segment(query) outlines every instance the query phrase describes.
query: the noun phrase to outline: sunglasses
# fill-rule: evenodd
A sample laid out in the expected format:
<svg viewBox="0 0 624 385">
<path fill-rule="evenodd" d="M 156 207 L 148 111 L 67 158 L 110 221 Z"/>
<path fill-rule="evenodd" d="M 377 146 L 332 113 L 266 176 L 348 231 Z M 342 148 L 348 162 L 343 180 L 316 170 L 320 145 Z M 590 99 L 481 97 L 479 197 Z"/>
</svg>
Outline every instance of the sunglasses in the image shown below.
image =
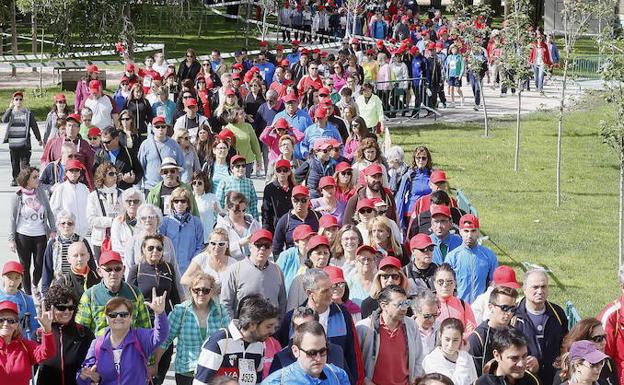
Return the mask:
<svg viewBox="0 0 624 385">
<path fill-rule="evenodd" d="M 129 118 L 122 118 L 119 120 L 124 121 L 129 121 L 133 119 Z"/>
<path fill-rule="evenodd" d="M 447 285 L 447 286 L 451 285 L 455 283 L 455 280 L 448 280 L 440 279 L 435 281 L 439 286 L 443 286 Z"/>
<path fill-rule="evenodd" d="M 342 289 L 346 288 L 346 282 L 341 282 L 339 283 L 334 284 L 330 287 L 333 289 Z"/>
<path fill-rule="evenodd" d="M 428 159 L 428 157 L 424 156 L 420 156 L 422 157 L 415 157 L 416 160 L 427 161 Z"/>
<path fill-rule="evenodd" d="M 393 303 L 394 306 L 398 308 L 407 308 L 411 306 L 412 305 L 412 301 L 409 299 L 405 299 L 407 300 L 403 300 L 396 303 Z"/>
<path fill-rule="evenodd" d="M 596 343 L 600 343 L 606 340 L 606 334 L 601 334 L 603 335 L 598 335 L 590 337 L 591 340 Z"/>
<path fill-rule="evenodd" d="M 5 324 L 3 323 L 7 323 L 10 325 L 16 324 L 18 322 L 17 319 L 16 319 L 12 317 L 8 317 L 4 318 L 0 318 L 0 325 Z"/>
<path fill-rule="evenodd" d="M 138 205 L 140 202 L 140 200 L 138 199 L 129 199 L 125 201 L 128 205 Z"/>
<path fill-rule="evenodd" d="M 113 171 L 109 172 L 108 171 L 107 176 L 108 176 L 110 177 L 118 175 L 117 174 L 117 173 Z"/>
<path fill-rule="evenodd" d="M 157 125 L 153 127 L 156 129 L 167 129 L 167 126 L 165 125 Z"/>
<path fill-rule="evenodd" d="M 60 222 L 60 225 L 65 226 L 73 226 L 74 224 L 74 222 L 70 222 L 66 221 L 64 222 Z"/>
<path fill-rule="evenodd" d="M 380 274 L 380 278 L 383 279 L 389 279 L 389 278 L 393 280 L 398 280 L 400 279 L 400 275 L 397 273 L 391 273 L 389 274 Z"/>
<path fill-rule="evenodd" d="M 225 247 L 227 244 L 227 242 L 223 241 L 209 241 L 209 245 L 219 247 Z"/>
<path fill-rule="evenodd" d="M 203 294 L 201 295 L 206 295 L 210 293 L 211 292 L 211 288 L 194 288 L 193 287 L 192 292 L 198 295 Z"/>
<path fill-rule="evenodd" d="M 371 208 L 363 208 L 359 210 L 359 213 L 362 214 L 369 214 L 373 212 L 373 209 Z"/>
<path fill-rule="evenodd" d="M 124 312 L 111 312 L 107 314 L 108 317 L 113 319 L 120 318 L 125 319 L 129 317 L 130 316 L 130 312 L 126 312 L 128 311 Z"/>
<path fill-rule="evenodd" d="M 287 173 L 291 170 L 288 168 L 279 168 L 275 170 L 277 171 L 275 172 L 280 173 Z"/>
<path fill-rule="evenodd" d="M 99 137 L 88 137 L 88 140 L 95 140 L 99 139 Z"/>
<path fill-rule="evenodd" d="M 165 169 L 161 171 L 161 175 L 173 174 L 177 173 L 178 170 L 176 169 Z"/>
<path fill-rule="evenodd" d="M 256 242 L 258 243 L 254 243 L 254 247 L 255 247 L 258 249 L 264 249 L 269 250 L 272 248 L 272 244 L 267 242 Z"/>
<path fill-rule="evenodd" d="M 340 172 L 341 175 L 348 176 L 352 176 L 352 171 L 344 171 Z"/>
<path fill-rule="evenodd" d="M 77 308 L 76 307 L 75 305 L 70 305 L 60 304 L 58 305 L 54 305 L 54 306 L 57 310 L 62 312 L 67 311 L 73 311 Z"/>
<path fill-rule="evenodd" d="M 76 159 L 77 157 L 77 155 L 75 154 L 68 154 L 67 157 L 69 159 Z"/>
<path fill-rule="evenodd" d="M 429 246 L 427 247 L 422 249 L 418 249 L 419 251 L 424 252 L 432 252 L 434 250 L 434 246 Z"/>
<path fill-rule="evenodd" d="M 437 318 L 440 314 L 440 312 L 436 312 L 438 313 L 426 313 L 422 314 L 422 317 L 426 320 L 432 319 L 433 318 Z"/>
<path fill-rule="evenodd" d="M 491 303 L 493 306 L 498 307 L 502 311 L 506 313 L 514 313 L 517 308 L 516 306 L 512 305 L 501 305 L 493 303 Z"/>
<path fill-rule="evenodd" d="M 203 181 L 199 180 L 194 180 L 196 181 L 192 181 L 192 185 L 203 185 L 204 183 Z"/>
<path fill-rule="evenodd" d="M 313 358 L 314 358 L 320 355 L 322 357 L 323 357 L 327 356 L 328 352 L 328 348 L 326 347 L 316 350 L 305 350 L 300 347 L 298 349 L 305 353 L 308 357 Z"/>
<path fill-rule="evenodd" d="M 151 251 L 155 251 L 153 250 L 155 249 L 160 252 L 162 252 L 163 248 L 162 246 L 157 246 L 149 245 L 151 246 L 147 246 L 146 249 L 151 252 Z"/>
<path fill-rule="evenodd" d="M 118 273 L 122 271 L 123 270 L 123 266 L 116 266 L 114 267 L 102 267 L 103 270 L 108 273 L 114 272 Z"/>
<path fill-rule="evenodd" d="M 183 96 L 183 99 L 188 99 L 193 98 L 193 96 Z"/>
<path fill-rule="evenodd" d="M 300 203 L 304 204 L 308 202 L 309 200 L 309 198 L 297 198 L 293 197 L 292 199 L 294 203 Z"/>
<path fill-rule="evenodd" d="M 185 199 L 174 199 L 173 202 L 174 204 L 178 204 L 183 203 L 187 204 L 188 201 Z"/>
</svg>

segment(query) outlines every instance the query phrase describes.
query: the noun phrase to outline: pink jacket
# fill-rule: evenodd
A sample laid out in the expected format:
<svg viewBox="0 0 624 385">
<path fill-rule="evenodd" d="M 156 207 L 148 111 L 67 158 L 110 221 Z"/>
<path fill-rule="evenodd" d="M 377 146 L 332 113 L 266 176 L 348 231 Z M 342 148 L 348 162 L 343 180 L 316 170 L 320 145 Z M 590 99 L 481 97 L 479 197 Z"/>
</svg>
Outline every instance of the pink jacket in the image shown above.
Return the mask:
<svg viewBox="0 0 624 385">
<path fill-rule="evenodd" d="M 279 146 L 279 137 L 277 133 L 272 126 L 266 126 L 259 138 L 268 148 L 269 160 L 270 162 L 275 160 L 279 157 L 280 153 Z M 295 138 L 296 144 L 302 141 L 304 137 L 303 133 L 297 129 L 292 127 L 286 132 L 290 135 Z"/>
</svg>

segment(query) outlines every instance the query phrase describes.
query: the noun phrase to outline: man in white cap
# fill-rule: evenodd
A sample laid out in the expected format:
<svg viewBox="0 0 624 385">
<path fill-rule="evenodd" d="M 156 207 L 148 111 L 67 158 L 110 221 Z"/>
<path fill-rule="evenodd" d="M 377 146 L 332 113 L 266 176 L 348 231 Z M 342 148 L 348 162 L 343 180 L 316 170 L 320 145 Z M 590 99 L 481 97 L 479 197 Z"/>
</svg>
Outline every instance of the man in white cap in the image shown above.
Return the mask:
<svg viewBox="0 0 624 385">
<path fill-rule="evenodd" d="M 175 160 L 169 156 L 163 159 L 160 169 L 160 174 L 163 180 L 151 188 L 147 196 L 146 202 L 154 205 L 158 207 L 162 210 L 164 216 L 171 214 L 171 207 L 170 196 L 173 190 L 179 187 L 181 187 L 189 191 L 192 201 L 191 211 L 194 215 L 199 216 L 197 205 L 195 201 L 193 192 L 190 186 L 180 181 L 180 174 L 182 170 L 182 167 L 178 166 Z"/>
</svg>

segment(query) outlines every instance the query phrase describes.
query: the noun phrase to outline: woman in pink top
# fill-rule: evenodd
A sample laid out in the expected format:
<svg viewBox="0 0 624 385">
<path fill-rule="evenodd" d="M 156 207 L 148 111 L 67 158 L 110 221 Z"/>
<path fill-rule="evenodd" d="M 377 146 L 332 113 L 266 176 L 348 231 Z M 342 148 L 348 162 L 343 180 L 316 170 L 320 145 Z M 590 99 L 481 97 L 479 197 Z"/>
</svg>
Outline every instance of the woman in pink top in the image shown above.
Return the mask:
<svg viewBox="0 0 624 385">
<path fill-rule="evenodd" d="M 347 73 L 344 69 L 343 64 L 338 61 L 336 61 L 333 66 L 334 73 L 331 76 L 333 83 L 333 87 L 335 92 L 339 92 L 347 83 Z"/>
<path fill-rule="evenodd" d="M 477 324 L 472 310 L 470 304 L 460 299 L 455 296 L 456 282 L 456 275 L 450 264 L 444 263 L 437 268 L 434 278 L 434 282 L 436 293 L 440 303 L 440 314 L 435 321 L 439 324 L 447 318 L 456 318 L 462 321 L 465 328 L 464 339 L 476 328 Z"/>
<path fill-rule="evenodd" d="M 281 153 L 279 145 L 280 143 L 280 138 L 285 135 L 289 135 L 294 138 L 295 144 L 299 142 L 304 138 L 304 134 L 297 129 L 290 126 L 287 120 L 283 118 L 279 118 L 274 124 L 266 127 L 260 135 L 260 139 L 268 148 L 269 162 L 274 161 L 279 157 Z"/>
</svg>

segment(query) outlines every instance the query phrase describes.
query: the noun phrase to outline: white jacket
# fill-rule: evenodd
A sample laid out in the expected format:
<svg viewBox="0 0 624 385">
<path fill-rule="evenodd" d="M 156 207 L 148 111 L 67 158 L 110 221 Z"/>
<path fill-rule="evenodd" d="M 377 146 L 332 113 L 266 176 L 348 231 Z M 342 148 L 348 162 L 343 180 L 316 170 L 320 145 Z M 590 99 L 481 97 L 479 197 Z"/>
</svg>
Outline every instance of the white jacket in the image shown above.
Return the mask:
<svg viewBox="0 0 624 385">
<path fill-rule="evenodd" d="M 210 126 L 208 120 L 205 116 L 196 113 L 196 118 L 199 125 L 191 129 L 188 128 L 187 119 L 187 115 L 185 114 L 180 117 L 175 121 L 174 126 L 174 130 L 183 129 L 187 129 L 189 134 L 189 138 L 191 138 L 191 141 L 194 145 L 194 141 L 197 136 L 198 128 L 203 125 Z"/>
<path fill-rule="evenodd" d="M 261 229 L 261 226 L 258 221 L 254 219 L 251 215 L 245 213 L 245 221 L 248 227 L 243 235 L 238 234 L 226 214 L 220 214 L 217 218 L 217 223 L 215 228 L 223 228 L 228 232 L 230 256 L 238 261 L 242 260 L 249 256 L 249 249 L 248 245 L 242 248 L 240 244 L 241 240 L 245 238 L 249 239 L 253 233 Z"/>
<path fill-rule="evenodd" d="M 91 244 L 95 246 L 101 246 L 105 238 L 107 229 L 110 229 L 114 218 L 122 211 L 122 203 L 121 198 L 122 190 L 115 186 L 111 187 L 103 187 L 93 191 L 89 194 L 86 207 L 87 219 L 91 232 Z M 102 205 L 104 208 L 104 213 L 102 210 Z"/>
<path fill-rule="evenodd" d="M 136 229 L 131 229 L 125 221 L 124 215 L 120 215 L 112 220 L 111 231 L 111 238 L 112 250 L 120 254 L 123 260 L 125 253 L 125 251 L 129 244 L 133 243 L 133 232 Z"/>
<path fill-rule="evenodd" d="M 56 218 L 61 210 L 66 210 L 74 214 L 76 218 L 75 229 L 75 233 L 82 237 L 86 237 L 89 227 L 87 216 L 87 209 L 86 211 L 88 197 L 90 193 L 86 185 L 81 183 L 73 184 L 67 181 L 56 185 L 50 199 L 50 206 Z"/>
<path fill-rule="evenodd" d="M 423 368 L 426 374 L 433 373 L 439 373 L 447 376 L 453 380 L 454 385 L 470 385 L 474 383 L 478 377 L 477 374 L 473 358 L 470 354 L 463 350 L 459 350 L 457 361 L 454 363 L 446 359 L 443 354 L 440 347 L 438 347 L 429 354 L 423 359 Z"/>
</svg>

